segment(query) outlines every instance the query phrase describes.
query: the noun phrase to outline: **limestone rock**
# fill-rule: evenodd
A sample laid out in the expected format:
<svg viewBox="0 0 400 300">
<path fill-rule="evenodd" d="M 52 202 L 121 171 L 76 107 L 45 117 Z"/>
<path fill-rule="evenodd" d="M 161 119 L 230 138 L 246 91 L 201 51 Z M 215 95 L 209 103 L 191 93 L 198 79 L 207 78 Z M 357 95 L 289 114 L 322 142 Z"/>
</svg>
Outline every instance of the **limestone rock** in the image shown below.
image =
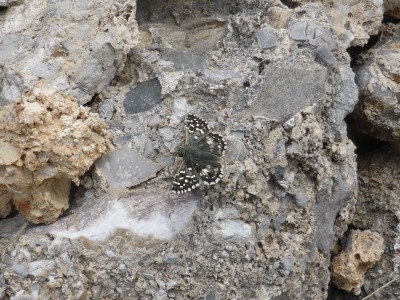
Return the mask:
<svg viewBox="0 0 400 300">
<path fill-rule="evenodd" d="M 400 105 L 398 99 L 400 91 L 400 26 L 396 25 L 393 36 L 384 37 L 384 41 L 364 54 L 356 68 L 356 79 L 360 89 L 360 100 L 351 116 L 351 124 L 359 131 L 379 139 L 400 144 Z"/>
<path fill-rule="evenodd" d="M 354 215 L 352 219 L 352 224 L 357 228 L 368 228 L 372 231 L 378 233 L 385 238 L 385 251 L 380 259 L 373 268 L 366 273 L 364 281 L 363 289 L 367 295 L 378 289 L 384 284 L 395 278 L 399 275 L 400 265 L 400 258 L 397 252 L 400 248 L 400 203 L 399 199 L 400 183 L 400 154 L 396 148 L 383 147 L 380 151 L 368 152 L 359 156 L 358 165 L 359 186 L 358 191 L 358 200 L 354 209 Z M 396 281 L 379 293 L 378 298 L 387 299 L 400 299 L 400 290 Z"/>
<path fill-rule="evenodd" d="M 333 258 L 331 266 L 332 274 L 332 278 L 335 284 L 341 289 L 354 293 L 356 295 L 360 293 L 361 286 L 363 285 L 365 273 L 380 259 L 384 251 L 384 241 L 380 234 L 366 230 L 365 231 L 355 230 L 351 236 L 349 241 L 349 245 L 344 252 Z"/>
<path fill-rule="evenodd" d="M 104 176 L 105 176 L 111 190 L 117 191 L 140 184 L 141 183 L 156 175 L 156 173 L 162 169 L 163 165 L 159 163 L 154 163 L 148 160 L 137 152 L 136 150 L 123 147 L 114 150 L 97 161 L 96 166 L 97 170 Z"/>
<path fill-rule="evenodd" d="M 310 64 L 305 68 L 290 64 L 279 66 L 268 66 L 265 71 L 266 76 L 261 90 L 257 98 L 250 104 L 250 108 L 245 110 L 244 115 L 249 116 L 263 116 L 276 121 L 282 123 L 298 112 L 302 109 L 320 100 L 324 93 L 324 84 L 326 76 L 326 69 L 316 64 Z"/>
<path fill-rule="evenodd" d="M 54 222 L 57 218 L 68 206 L 68 198 L 70 182 L 73 181 L 79 185 L 79 176 L 86 172 L 96 159 L 109 151 L 110 146 L 107 135 L 106 124 L 95 114 L 90 113 L 88 109 L 78 106 L 72 98 L 59 93 L 53 94 L 42 94 L 40 87 L 32 89 L 30 94 L 22 98 L 16 103 L 5 106 L 0 112 L 0 150 L 4 151 L 0 172 L 2 180 L 0 184 L 1 189 L 10 193 L 19 211 L 25 215 L 27 219 L 35 223 L 44 223 Z"/>
<path fill-rule="evenodd" d="M 342 41 L 346 47 L 350 45 L 353 46 L 362 46 L 367 43 L 371 35 L 377 35 L 379 31 L 379 27 L 383 18 L 383 1 L 379 0 L 360 0 L 352 1 L 341 0 L 335 1 L 334 5 L 325 7 L 329 16 L 332 20 L 333 28 L 336 34 Z"/>
<path fill-rule="evenodd" d="M 117 3 L 111 0 L 81 1 L 78 7 L 73 0 L 52 3 L 36 0 L 31 2 L 17 1 L 7 1 L 10 6 L 2 16 L 0 24 L 0 63 L 2 67 L 0 74 L 0 83 L 2 87 L 0 94 L 0 104 L 4 104 L 14 102 L 27 92 L 43 78 L 45 82 L 45 86 L 50 92 L 64 91 L 65 95 L 74 96 L 81 105 L 88 102 L 94 94 L 99 92 L 109 85 L 118 70 L 122 68 L 127 54 L 137 41 L 137 25 L 134 17 L 137 3 L 133 0 Z M 72 7 L 79 9 L 79 13 L 71 14 Z"/>
<path fill-rule="evenodd" d="M 86 197 L 85 202 L 81 207 L 72 210 L 72 214 L 47 227 L 40 228 L 36 232 L 45 233 L 49 233 L 58 237 L 79 238 L 85 238 L 93 241 L 103 241 L 111 237 L 117 232 L 123 230 L 129 231 L 136 235 L 139 241 L 141 238 L 166 240 L 170 239 L 185 228 L 197 206 L 199 195 L 188 194 L 183 196 L 184 201 L 175 201 L 174 197 L 165 193 L 153 189 L 140 192 L 135 192 L 116 198 L 106 195 L 99 197 L 92 195 Z"/>
</svg>

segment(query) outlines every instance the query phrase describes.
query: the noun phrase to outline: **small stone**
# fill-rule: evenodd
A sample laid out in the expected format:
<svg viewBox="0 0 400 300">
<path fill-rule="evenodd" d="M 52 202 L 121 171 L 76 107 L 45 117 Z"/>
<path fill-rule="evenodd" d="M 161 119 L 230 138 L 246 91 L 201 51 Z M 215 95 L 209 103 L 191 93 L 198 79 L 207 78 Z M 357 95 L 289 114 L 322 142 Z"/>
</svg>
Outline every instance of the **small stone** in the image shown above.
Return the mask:
<svg viewBox="0 0 400 300">
<path fill-rule="evenodd" d="M 21 152 L 20 150 L 9 143 L 4 141 L 0 140 L 0 165 L 10 165 L 17 161 L 21 156 Z"/>
<path fill-rule="evenodd" d="M 321 45 L 323 43 L 327 44 L 328 49 L 332 50 L 337 48 L 337 44 L 333 35 L 329 32 L 323 28 L 314 24 L 307 22 L 302 21 L 300 22 L 295 22 L 289 26 L 289 35 L 293 40 L 302 41 L 307 41 L 311 44 L 315 46 Z"/>
<path fill-rule="evenodd" d="M 296 205 L 301 208 L 304 208 L 308 200 L 306 196 L 301 193 L 296 192 L 294 193 L 293 194 L 293 198 Z"/>
<path fill-rule="evenodd" d="M 277 46 L 277 40 L 275 36 L 274 31 L 272 28 L 266 27 L 264 27 L 257 31 L 255 35 L 257 40 L 258 46 L 262 49 L 269 49 Z"/>
<path fill-rule="evenodd" d="M 205 297 L 205 300 L 214 300 L 216 299 L 216 295 L 215 294 L 213 291 L 211 291 L 207 293 Z"/>
<path fill-rule="evenodd" d="M 112 118 L 113 114 L 113 104 L 108 102 L 104 102 L 100 104 L 99 111 L 99 115 L 102 119 L 106 120 L 110 120 Z"/>
<path fill-rule="evenodd" d="M 162 103 L 161 92 L 161 85 L 158 79 L 155 78 L 150 80 L 140 83 L 135 87 L 129 91 L 124 100 L 123 106 L 126 114 L 132 114 L 147 111 L 151 109 L 158 104 Z"/>
<path fill-rule="evenodd" d="M 287 131 L 291 130 L 296 124 L 295 118 L 293 117 L 290 118 L 290 119 L 286 121 L 283 125 L 283 128 Z"/>
<path fill-rule="evenodd" d="M 316 63 L 309 63 L 306 68 L 298 65 L 286 63 L 285 65 L 268 65 L 265 69 L 266 79 L 263 83 L 261 88 L 259 94 L 251 104 L 249 108 L 245 108 L 243 112 L 243 116 L 260 116 L 283 123 L 304 108 L 313 104 L 322 98 L 325 93 L 325 84 L 327 73 L 326 68 Z"/>
<path fill-rule="evenodd" d="M 289 258 L 285 257 L 281 259 L 281 263 L 282 267 L 285 271 L 290 272 L 292 270 L 293 266 L 293 260 Z"/>
<path fill-rule="evenodd" d="M 273 218 L 272 225 L 275 230 L 279 230 L 279 229 L 281 226 L 286 220 L 286 216 L 282 215 L 277 216 L 274 220 Z"/>
<path fill-rule="evenodd" d="M 245 222 L 240 220 L 223 220 L 221 224 L 222 233 L 224 237 L 228 238 L 236 236 L 243 237 L 248 237 L 251 235 L 252 229 L 251 231 L 251 226 Z"/>
<path fill-rule="evenodd" d="M 14 270 L 18 275 L 21 279 L 26 277 L 29 273 L 27 267 L 20 263 L 15 261 L 14 263 L 13 261 L 12 267 Z"/>
<path fill-rule="evenodd" d="M 333 281 L 339 288 L 357 295 L 361 293 L 361 287 L 364 283 L 364 277 L 367 270 L 373 266 L 380 259 L 385 247 L 384 240 L 380 234 L 367 230 L 363 231 L 359 230 L 355 230 L 351 236 L 346 249 L 339 255 L 333 258 L 331 265 L 332 279 Z"/>
<path fill-rule="evenodd" d="M 322 44 L 316 51 L 316 57 L 326 64 L 329 65 L 333 65 L 337 63 L 337 61 L 333 54 L 332 53 L 328 48 L 326 44 Z"/>
<path fill-rule="evenodd" d="M 157 172 L 163 168 L 162 164 L 149 161 L 135 150 L 123 147 L 113 151 L 100 159 L 96 162 L 95 166 L 105 177 L 111 189 L 115 190 L 122 189 L 134 186 L 149 179 L 150 178 L 155 176 Z"/>
<path fill-rule="evenodd" d="M 205 62 L 205 57 L 202 55 L 195 54 L 183 52 L 181 51 L 169 51 L 169 52 L 162 55 L 162 58 L 173 62 L 175 70 L 180 71 L 186 70 L 190 70 L 195 72 L 199 71 L 204 68 Z"/>
<path fill-rule="evenodd" d="M 171 280 L 167 282 L 166 285 L 166 290 L 169 290 L 173 288 L 177 285 L 177 282 L 175 280 Z"/>
</svg>

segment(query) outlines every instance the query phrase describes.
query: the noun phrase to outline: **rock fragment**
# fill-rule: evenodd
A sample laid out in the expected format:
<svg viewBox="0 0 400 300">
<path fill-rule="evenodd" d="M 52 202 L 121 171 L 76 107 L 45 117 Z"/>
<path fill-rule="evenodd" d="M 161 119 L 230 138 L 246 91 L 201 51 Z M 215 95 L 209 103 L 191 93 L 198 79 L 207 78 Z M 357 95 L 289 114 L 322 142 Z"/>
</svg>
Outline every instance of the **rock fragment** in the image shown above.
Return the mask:
<svg viewBox="0 0 400 300">
<path fill-rule="evenodd" d="M 30 221 L 36 223 L 53 223 L 63 211 L 68 208 L 68 197 L 71 180 L 79 185 L 79 177 L 85 173 L 97 158 L 109 151 L 111 146 L 108 140 L 106 125 L 96 114 L 90 113 L 88 109 L 77 105 L 73 98 L 59 93 L 43 95 L 39 85 L 27 95 L 14 104 L 6 105 L 0 112 L 0 151 L 6 151 L 8 155 L 3 155 L 0 164 L 0 190 L 10 194 L 18 210 Z"/>
<path fill-rule="evenodd" d="M 125 147 L 121 147 L 106 155 L 96 162 L 96 167 L 100 173 L 104 175 L 111 189 L 115 191 L 134 186 L 143 182 L 156 175 L 156 173 L 163 168 L 163 164 L 150 162 L 135 150 Z"/>
<path fill-rule="evenodd" d="M 356 78 L 360 91 L 360 100 L 350 117 L 351 125 L 358 131 L 381 140 L 392 142 L 400 144 L 400 105 L 398 99 L 400 91 L 400 26 L 397 24 L 395 34 L 384 42 L 369 50 L 362 58 L 362 63 L 355 68 Z"/>
<path fill-rule="evenodd" d="M 384 251 L 384 241 L 380 234 L 367 230 L 363 231 L 359 230 L 355 230 L 350 238 L 348 248 L 343 252 L 334 258 L 331 264 L 332 276 L 333 281 L 339 288 L 357 295 L 361 292 L 361 286 L 363 285 L 365 273 L 379 260 Z"/>
<path fill-rule="evenodd" d="M 156 78 L 140 83 L 129 91 L 124 101 L 124 105 L 125 113 L 129 114 L 133 114 L 146 111 L 161 103 L 161 85 L 158 79 Z"/>
<path fill-rule="evenodd" d="M 274 31 L 272 28 L 266 27 L 264 27 L 259 30 L 255 34 L 258 45 L 261 49 L 268 49 L 272 48 L 276 46 L 278 42 L 275 36 Z"/>
<path fill-rule="evenodd" d="M 262 89 L 255 101 L 251 103 L 250 108 L 243 113 L 247 116 L 263 116 L 281 122 L 285 121 L 304 108 L 316 102 L 324 95 L 325 87 L 325 80 L 327 73 L 326 69 L 317 64 L 308 64 L 306 68 L 290 64 L 285 66 L 268 66 L 265 70 L 266 78 L 263 84 Z"/>
</svg>

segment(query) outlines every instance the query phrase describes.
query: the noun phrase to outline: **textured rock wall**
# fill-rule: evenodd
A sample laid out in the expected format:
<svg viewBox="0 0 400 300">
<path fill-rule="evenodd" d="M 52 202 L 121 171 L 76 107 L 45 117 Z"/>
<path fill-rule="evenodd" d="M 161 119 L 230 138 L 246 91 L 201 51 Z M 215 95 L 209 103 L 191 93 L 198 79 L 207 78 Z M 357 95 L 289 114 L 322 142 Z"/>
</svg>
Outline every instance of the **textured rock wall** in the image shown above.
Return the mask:
<svg viewBox="0 0 400 300">
<path fill-rule="evenodd" d="M 111 146 L 108 140 L 106 125 L 96 114 L 90 113 L 88 108 L 79 107 L 73 98 L 60 94 L 52 94 L 48 95 L 40 94 L 41 87 L 34 89 L 26 96 L 14 103 L 3 107 L 0 113 L 0 126 L 1 162 L 0 167 L 1 177 L 0 188 L 4 194 L 2 204 L 8 206 L 11 201 L 20 212 L 30 221 L 34 223 L 53 223 L 61 213 L 68 208 L 69 192 L 72 180 L 79 185 L 79 177 L 87 171 L 96 159 L 108 151 Z"/>
<path fill-rule="evenodd" d="M 361 85 L 359 67 L 373 74 L 395 74 L 388 81 L 378 76 L 370 81 L 396 95 L 396 65 L 387 62 L 396 55 L 396 24 L 382 24 L 384 7 L 382 1 L 365 1 L 198 1 L 157 1 L 85 3 L 62 18 L 69 3 L 38 3 L 34 14 L 31 4 L 15 3 L 6 9 L 0 20 L 5 29 L 18 12 L 42 17 L 44 21 L 27 31 L 27 44 L 2 41 L 0 52 L 4 51 L 1 92 L 6 119 L 16 115 L 15 110 L 21 104 L 32 112 L 24 115 L 23 121 L 35 125 L 27 128 L 14 122 L 5 122 L 5 127 L 22 128 L 27 135 L 5 140 L 0 145 L 2 164 L 10 168 L 1 201 L 0 212 L 9 213 L 11 200 L 22 212 L 28 202 L 40 210 L 51 191 L 64 202 L 52 205 L 60 213 L 67 207 L 66 186 L 72 180 L 81 185 L 71 194 L 70 209 L 53 224 L 36 227 L 26 225 L 20 215 L 0 221 L 0 297 L 43 299 L 170 299 L 326 299 L 333 296 L 331 277 L 331 253 L 340 270 L 343 261 L 354 253 L 368 253 L 369 244 L 355 242 L 355 247 L 345 247 L 346 230 L 353 228 L 383 236 L 376 244 L 382 258 L 374 265 L 379 255 L 368 261 L 368 268 L 353 260 L 355 267 L 333 277 L 339 287 L 364 296 L 397 274 L 398 208 L 393 201 L 398 198 L 396 164 L 393 154 L 371 157 L 374 163 L 359 174 L 354 144 L 348 139 L 345 118 L 358 102 L 366 101 L 371 84 Z M 183 162 L 175 153 L 186 138 L 182 123 L 189 112 L 209 121 L 209 129 L 224 136 L 227 144 L 223 178 L 219 184 L 181 195 L 171 193 L 172 180 Z M 34 184 L 38 191 L 27 201 L 16 197 L 24 185 L 10 185 L 9 178 Z M 368 43 L 371 34 L 382 41 L 357 59 L 347 54 Z M 104 124 L 108 125 L 111 143 L 117 148 L 101 158 L 89 172 L 82 176 L 96 158 L 109 150 Z M 23 148 L 21 141 L 34 142 L 53 156 L 50 161 L 31 147 Z M 386 142 L 396 145 L 395 127 L 387 127 Z M 48 178 L 41 162 L 46 166 L 54 164 L 58 175 Z M 384 291 L 386 299 L 398 299 L 395 286 Z M 32 71 L 51 69 L 53 65 L 57 71 L 47 78 Z M 33 41 L 45 46 L 28 53 L 23 49 Z M 40 78 L 45 78 L 35 94 L 25 94 Z M 76 104 L 88 103 L 99 118 Z M 379 214 L 371 214 L 371 203 L 377 203 Z M 9 39 L 24 40 L 21 34 L 14 33 Z M 390 162 L 382 164 L 383 157 L 390 157 Z M 49 126 L 39 123 L 50 118 Z M 396 126 L 396 118 L 387 121 Z M 65 187 L 54 191 L 50 186 Z M 376 182 L 375 176 L 387 179 Z M 390 238 L 384 235 L 390 229 Z"/>
</svg>

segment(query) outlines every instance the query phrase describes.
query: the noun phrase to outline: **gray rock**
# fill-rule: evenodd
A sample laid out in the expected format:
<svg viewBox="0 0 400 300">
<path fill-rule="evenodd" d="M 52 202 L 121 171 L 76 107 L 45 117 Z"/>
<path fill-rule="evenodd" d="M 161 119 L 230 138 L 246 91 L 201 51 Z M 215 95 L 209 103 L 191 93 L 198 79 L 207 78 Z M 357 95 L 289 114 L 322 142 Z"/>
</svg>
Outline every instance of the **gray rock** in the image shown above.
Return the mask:
<svg viewBox="0 0 400 300">
<path fill-rule="evenodd" d="M 301 208 L 304 208 L 308 200 L 306 196 L 300 192 L 297 192 L 297 191 L 292 194 L 293 196 L 294 201 L 297 206 Z"/>
<path fill-rule="evenodd" d="M 161 94 L 161 85 L 158 79 L 156 78 L 140 83 L 135 87 L 130 90 L 126 96 L 123 104 L 126 114 L 132 114 L 146 111 L 151 109 L 162 101 Z"/>
<path fill-rule="evenodd" d="M 272 220 L 272 225 L 275 230 L 279 230 L 279 229 L 281 226 L 286 220 L 286 216 L 282 215 L 280 215 L 278 216 Z"/>
<path fill-rule="evenodd" d="M 20 78 L 20 84 L 0 77 L 0 83 L 2 87 L 0 95 L 0 103 L 13 102 L 30 89 L 37 87 L 48 91 L 60 91 L 69 96 L 74 96 L 81 106 L 91 100 L 94 94 L 102 91 L 115 77 L 117 69 L 121 69 L 125 63 L 127 52 L 136 45 L 137 26 L 136 22 L 103 22 L 108 15 L 111 19 L 122 13 L 127 13 L 132 5 L 128 3 L 121 4 L 118 9 L 110 11 L 106 8 L 108 4 L 112 5 L 112 1 L 106 0 L 105 5 L 92 5 L 87 1 L 80 2 L 78 6 L 72 1 L 68 0 L 47 5 L 43 3 L 35 3 L 32 7 L 21 1 L 10 0 L 1 2 L 4 7 L 10 7 L 15 5 L 15 9 L 7 9 L 4 14 L 4 20 L 0 24 L 0 63 L 8 74 L 14 74 Z M 79 9 L 81 15 L 71 17 L 74 21 L 64 16 L 71 14 L 71 6 Z M 90 21 L 82 15 L 90 16 Z M 44 22 L 37 22 L 40 18 Z"/>
<path fill-rule="evenodd" d="M 293 268 L 293 264 L 294 264 L 292 259 L 287 257 L 285 257 L 281 259 L 281 263 L 282 267 L 285 271 L 290 272 Z"/>
<path fill-rule="evenodd" d="M 102 102 L 99 107 L 99 116 L 103 119 L 108 121 L 109 120 L 112 118 L 113 114 L 114 107 L 112 103 L 108 102 Z"/>
<path fill-rule="evenodd" d="M 163 53 L 161 57 L 166 60 L 173 62 L 175 70 L 180 71 L 187 71 L 189 70 L 195 72 L 199 71 L 203 69 L 205 64 L 205 59 L 204 55 L 196 54 L 189 53 L 180 51 L 170 51 L 166 53 Z"/>
<path fill-rule="evenodd" d="M 342 172 L 337 174 L 336 182 L 332 190 L 322 190 L 317 193 L 317 201 L 314 207 L 314 212 L 317 231 L 315 238 L 318 249 L 328 255 L 334 243 L 334 223 L 340 210 L 344 204 L 352 199 L 357 191 L 357 184 L 355 171 L 352 166 L 344 166 Z"/>
<path fill-rule="evenodd" d="M 268 27 L 264 27 L 257 31 L 255 35 L 257 40 L 258 46 L 262 49 L 269 49 L 277 46 L 277 40 L 275 36 L 274 31 L 272 28 Z"/>
<path fill-rule="evenodd" d="M 25 278 L 29 273 L 28 268 L 24 265 L 18 262 L 14 261 L 12 265 L 12 267 L 17 275 L 21 277 L 21 278 Z"/>
<path fill-rule="evenodd" d="M 399 103 L 400 85 L 399 75 L 400 73 L 400 50 L 398 46 L 400 38 L 400 25 L 396 25 L 396 30 L 393 35 L 382 36 L 382 41 L 366 53 L 365 56 L 360 57 L 360 65 L 355 68 L 356 76 L 356 81 L 360 90 L 360 100 L 350 117 L 350 121 L 353 128 L 360 132 L 374 137 L 380 140 L 392 142 L 398 144 L 400 143 L 400 107 Z"/>
<path fill-rule="evenodd" d="M 317 48 L 316 53 L 316 57 L 326 64 L 329 65 L 333 65 L 337 63 L 337 61 L 333 54 L 332 53 L 328 48 L 326 44 L 324 44 Z"/>
<path fill-rule="evenodd" d="M 142 156 L 135 150 L 123 147 L 115 150 L 96 161 L 95 165 L 98 171 L 105 176 L 111 190 L 121 190 L 125 188 L 134 186 L 143 182 L 156 175 L 157 172 L 163 168 L 163 165 L 158 163 L 153 163 Z"/>
<path fill-rule="evenodd" d="M 216 295 L 215 294 L 213 291 L 211 291 L 207 293 L 205 297 L 205 300 L 214 300 L 216 299 Z"/>
<path fill-rule="evenodd" d="M 289 35 L 293 40 L 302 41 L 307 41 L 311 44 L 315 46 L 321 45 L 325 43 L 328 49 L 332 50 L 337 48 L 337 44 L 333 35 L 329 32 L 323 28 L 319 26 L 309 22 L 299 21 L 301 22 L 296 22 L 292 23 L 289 27 Z"/>
<path fill-rule="evenodd" d="M 203 73 L 204 74 L 203 79 L 208 82 L 217 84 L 235 77 L 238 76 L 237 71 L 233 70 L 223 70 L 213 69 L 215 70 L 209 69 L 205 69 Z"/>
<path fill-rule="evenodd" d="M 233 137 L 227 139 L 227 149 L 225 157 L 227 161 L 233 162 L 238 161 L 242 161 L 246 159 L 247 155 L 247 151 L 246 147 L 243 142 Z"/>
<path fill-rule="evenodd" d="M 265 70 L 265 79 L 260 93 L 257 98 L 243 114 L 246 116 L 263 116 L 276 121 L 282 123 L 301 110 L 306 107 L 313 104 L 323 97 L 325 90 L 325 83 L 327 72 L 325 68 L 317 64 L 309 64 L 303 68 L 296 65 L 290 64 L 285 66 L 268 66 Z"/>
</svg>

